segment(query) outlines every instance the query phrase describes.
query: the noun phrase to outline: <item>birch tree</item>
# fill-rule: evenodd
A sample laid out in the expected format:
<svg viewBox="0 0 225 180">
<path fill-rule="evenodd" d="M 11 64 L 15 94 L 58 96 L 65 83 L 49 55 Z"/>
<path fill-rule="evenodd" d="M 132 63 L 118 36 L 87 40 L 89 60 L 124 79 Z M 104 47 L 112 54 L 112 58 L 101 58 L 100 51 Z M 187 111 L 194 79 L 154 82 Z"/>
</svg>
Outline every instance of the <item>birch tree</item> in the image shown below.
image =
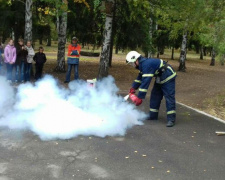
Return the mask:
<svg viewBox="0 0 225 180">
<path fill-rule="evenodd" d="M 178 71 L 185 71 L 186 67 L 185 60 L 186 62 L 187 47 L 188 37 L 192 34 L 190 33 L 194 34 L 199 31 L 201 27 L 204 22 L 203 18 L 206 12 L 205 4 L 204 0 L 172 0 L 174 1 L 168 0 L 163 0 L 163 6 L 159 7 L 158 8 L 158 14 L 159 22 L 169 29 L 170 29 L 170 39 L 176 40 L 179 35 L 183 36 L 180 48 L 181 48 L 180 55 L 179 63 L 180 63 Z"/>
<path fill-rule="evenodd" d="M 186 31 L 183 35 L 183 38 L 181 48 L 180 57 L 179 61 L 180 61 L 179 71 L 185 71 L 186 67 L 185 65 L 186 55 L 187 51 L 186 53 L 187 45 L 187 33 Z"/>
<path fill-rule="evenodd" d="M 25 41 L 31 41 L 32 39 L 32 8 L 33 0 L 26 0 L 25 5 L 25 28 L 24 37 Z"/>
<path fill-rule="evenodd" d="M 102 49 L 100 57 L 100 63 L 99 67 L 98 78 L 101 79 L 108 76 L 109 62 L 110 57 L 111 39 L 112 33 L 113 15 L 113 9 L 115 4 L 115 0 L 107 0 L 103 3 L 105 3 L 105 14 L 106 12 L 105 27 L 103 36 L 103 42 Z"/>
<path fill-rule="evenodd" d="M 60 13 L 61 14 L 57 13 L 57 24 L 58 40 L 58 44 L 57 61 L 57 65 L 55 69 L 55 71 L 60 72 L 64 72 L 66 71 L 65 66 L 65 49 L 66 41 L 67 23 L 67 12 L 68 4 L 67 0 L 62 0 L 62 3 L 61 8 L 62 12 Z"/>
</svg>

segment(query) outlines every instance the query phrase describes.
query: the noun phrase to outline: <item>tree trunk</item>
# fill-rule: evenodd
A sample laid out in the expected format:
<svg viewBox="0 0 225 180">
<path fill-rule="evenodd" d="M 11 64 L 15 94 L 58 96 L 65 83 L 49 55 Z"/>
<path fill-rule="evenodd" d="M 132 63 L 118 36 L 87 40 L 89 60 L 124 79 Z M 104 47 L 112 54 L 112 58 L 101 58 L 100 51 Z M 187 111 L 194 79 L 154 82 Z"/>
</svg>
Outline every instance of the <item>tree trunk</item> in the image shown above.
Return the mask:
<svg viewBox="0 0 225 180">
<path fill-rule="evenodd" d="M 55 69 L 56 72 L 65 72 L 65 51 L 66 39 L 67 23 L 67 12 L 63 12 L 57 19 L 58 27 L 57 26 L 58 32 L 58 48 L 57 61 L 57 65 Z"/>
<path fill-rule="evenodd" d="M 47 46 L 51 46 L 51 35 L 49 35 L 47 41 Z"/>
<path fill-rule="evenodd" d="M 109 63 L 109 67 L 112 67 L 112 59 L 113 51 L 114 41 L 114 37 L 116 26 L 115 28 L 116 22 L 115 23 L 116 9 L 116 0 L 115 1 L 115 2 L 113 10 L 113 16 L 112 27 L 111 42 L 110 52 Z"/>
<path fill-rule="evenodd" d="M 151 47 L 151 48 L 148 52 L 148 58 L 151 58 L 153 54 L 152 49 L 152 45 L 153 31 L 153 21 L 151 17 L 150 16 L 150 21 L 149 34 L 150 39 L 151 43 L 150 41 Z"/>
<path fill-rule="evenodd" d="M 186 49 L 187 43 L 187 33 L 186 31 L 183 35 L 182 45 L 181 48 L 180 57 L 179 62 L 180 60 L 180 65 L 178 70 L 181 71 L 185 72 L 186 68 L 185 62 L 186 58 L 186 53 L 187 47 Z"/>
<path fill-rule="evenodd" d="M 42 38 L 43 37 L 39 38 L 39 44 L 42 45 L 43 43 L 43 39 Z"/>
<path fill-rule="evenodd" d="M 116 44 L 115 54 L 118 54 L 119 50 L 119 46 L 117 45 Z"/>
<path fill-rule="evenodd" d="M 204 51 L 203 46 L 201 46 L 200 53 L 200 60 L 203 60 Z"/>
<path fill-rule="evenodd" d="M 17 37 L 16 37 L 14 29 L 16 28 L 12 28 L 11 34 L 11 38 L 15 41 L 17 40 Z"/>
<path fill-rule="evenodd" d="M 199 46 L 196 46 L 196 54 L 199 54 L 200 50 Z"/>
<path fill-rule="evenodd" d="M 160 50 L 158 46 L 157 48 L 157 58 L 159 58 L 160 52 Z"/>
<path fill-rule="evenodd" d="M 204 52 L 204 56 L 207 56 L 207 48 L 205 46 L 203 52 Z"/>
<path fill-rule="evenodd" d="M 172 52 L 171 59 L 174 60 L 174 47 L 172 47 Z"/>
<path fill-rule="evenodd" d="M 32 8 L 33 0 L 26 0 L 25 18 L 25 29 L 24 38 L 25 42 L 30 41 L 32 41 Z"/>
<path fill-rule="evenodd" d="M 98 78 L 101 79 L 108 76 L 109 60 L 110 56 L 110 52 L 111 40 L 112 32 L 113 14 L 113 10 L 115 2 L 115 0 L 107 0 L 105 3 L 106 8 L 106 12 L 105 29 L 103 35 L 104 36 L 102 49 L 100 59 L 100 64 L 99 69 Z"/>
<path fill-rule="evenodd" d="M 222 54 L 220 59 L 220 63 L 223 67 L 224 66 L 225 54 Z"/>
<path fill-rule="evenodd" d="M 210 66 L 215 66 L 215 59 L 216 55 L 215 50 L 216 49 L 212 48 L 212 53 L 211 51 L 212 55 Z"/>
</svg>

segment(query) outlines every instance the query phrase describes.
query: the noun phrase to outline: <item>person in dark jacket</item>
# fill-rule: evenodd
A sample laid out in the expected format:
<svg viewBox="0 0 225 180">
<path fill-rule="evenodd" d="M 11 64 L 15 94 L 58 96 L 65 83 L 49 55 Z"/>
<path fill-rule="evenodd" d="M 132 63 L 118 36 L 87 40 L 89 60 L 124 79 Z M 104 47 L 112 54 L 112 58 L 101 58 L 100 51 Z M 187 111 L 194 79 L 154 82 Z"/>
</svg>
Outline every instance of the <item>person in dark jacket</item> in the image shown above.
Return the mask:
<svg viewBox="0 0 225 180">
<path fill-rule="evenodd" d="M 136 80 L 133 83 L 129 93 L 130 95 L 130 99 L 138 106 L 141 104 L 146 95 L 151 81 L 154 76 L 155 78 L 155 83 L 151 93 L 150 102 L 150 111 L 148 120 L 157 120 L 158 118 L 159 109 L 163 96 L 165 97 L 167 110 L 167 127 L 171 127 L 175 125 L 176 117 L 176 112 L 175 89 L 175 83 L 176 73 L 171 66 L 161 59 L 149 58 L 142 57 L 137 51 L 132 51 L 127 54 L 126 59 L 127 63 L 132 64 L 135 68 L 139 70 L 139 73 Z M 139 88 L 139 92 L 137 96 L 135 95 L 135 91 Z"/>
<path fill-rule="evenodd" d="M 28 52 L 25 47 L 24 44 L 24 43 L 23 39 L 19 39 L 18 44 L 18 46 L 16 48 L 17 55 L 15 65 L 16 69 L 15 82 L 16 83 L 21 81 L 23 83 L 25 79 L 24 72 L 25 74 L 25 68 L 24 70 L 25 64 L 26 62 L 27 64 L 27 58 Z"/>
<path fill-rule="evenodd" d="M 46 56 L 43 52 L 44 52 L 44 48 L 43 47 L 39 47 L 39 52 L 37 52 L 33 58 L 33 59 L 36 63 L 35 66 L 36 70 L 35 75 L 35 79 L 37 80 L 41 78 L 43 69 L 44 63 L 47 61 Z"/>
</svg>

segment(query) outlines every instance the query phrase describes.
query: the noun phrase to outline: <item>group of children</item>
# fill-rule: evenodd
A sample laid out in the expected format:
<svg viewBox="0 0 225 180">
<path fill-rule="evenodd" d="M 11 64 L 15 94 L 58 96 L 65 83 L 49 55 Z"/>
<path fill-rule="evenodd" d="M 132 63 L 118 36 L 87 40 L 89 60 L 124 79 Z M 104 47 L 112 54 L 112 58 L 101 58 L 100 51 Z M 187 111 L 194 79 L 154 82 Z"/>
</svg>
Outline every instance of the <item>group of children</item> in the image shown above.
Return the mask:
<svg viewBox="0 0 225 180">
<path fill-rule="evenodd" d="M 3 55 L 3 48 L 0 48 L 0 60 L 2 63 L 0 63 L 0 73 L 1 71 L 1 66 L 3 65 L 3 60 L 6 65 L 7 71 L 7 79 L 9 82 L 13 82 L 17 83 L 21 82 L 22 83 L 28 81 L 30 81 L 31 72 L 32 68 L 32 63 L 34 60 L 35 64 L 35 79 L 37 80 L 41 78 L 44 64 L 47 61 L 45 53 L 44 55 L 44 51 L 43 47 L 39 47 L 39 52 L 35 53 L 30 41 L 27 41 L 26 45 L 24 45 L 24 43 L 23 39 L 19 39 L 18 44 L 15 48 L 14 44 L 14 40 L 10 39 L 8 44 L 4 49 L 4 59 L 1 55 L 2 53 Z M 13 76 L 13 69 L 15 69 L 15 76 Z"/>
</svg>

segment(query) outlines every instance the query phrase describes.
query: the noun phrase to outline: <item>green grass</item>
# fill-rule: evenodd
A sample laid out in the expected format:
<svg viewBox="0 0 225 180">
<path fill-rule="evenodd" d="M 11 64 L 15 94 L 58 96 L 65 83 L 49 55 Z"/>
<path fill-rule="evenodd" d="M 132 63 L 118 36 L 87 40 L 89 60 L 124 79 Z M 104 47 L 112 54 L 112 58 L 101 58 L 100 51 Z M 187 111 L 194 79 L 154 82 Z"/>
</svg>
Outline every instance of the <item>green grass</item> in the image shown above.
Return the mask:
<svg viewBox="0 0 225 180">
<path fill-rule="evenodd" d="M 46 43 L 43 43 L 43 45 L 44 49 L 47 54 L 51 53 L 51 56 L 48 55 L 48 60 L 55 60 L 57 57 L 57 45 L 58 47 L 57 41 L 52 41 L 52 46 L 46 46 Z M 208 55 L 206 56 L 204 56 L 204 60 L 200 60 L 200 56 L 198 53 L 197 55 L 195 51 L 188 51 L 187 54 L 187 61 L 192 61 L 201 62 L 205 60 L 211 61 L 211 58 L 208 53 Z M 113 58 L 117 58 L 119 59 L 123 58 L 125 59 L 126 54 L 130 51 L 128 50 L 123 51 L 125 52 L 119 51 L 119 53 L 117 54 L 115 54 L 115 48 L 113 51 Z M 171 59 L 171 55 L 172 51 L 171 49 L 165 49 L 164 55 L 160 55 L 159 59 L 160 58 L 165 59 Z M 99 53 L 101 52 L 101 48 L 95 49 L 95 51 L 91 50 L 94 48 L 91 46 L 90 45 L 88 50 L 88 46 L 84 46 L 86 47 L 82 48 L 82 51 L 91 52 L 95 52 Z M 179 60 L 180 54 L 180 50 L 175 50 L 174 55 L 175 60 Z M 39 46 L 39 42 L 35 42 L 35 52 L 37 52 L 40 45 Z M 83 56 L 82 58 L 81 56 L 81 60 L 90 60 L 90 59 Z M 67 48 L 69 44 L 68 42 L 66 45 L 66 50 L 65 55 L 67 55 Z M 96 57 L 96 59 L 99 59 L 99 57 Z M 156 58 L 156 55 L 155 56 Z"/>
</svg>

